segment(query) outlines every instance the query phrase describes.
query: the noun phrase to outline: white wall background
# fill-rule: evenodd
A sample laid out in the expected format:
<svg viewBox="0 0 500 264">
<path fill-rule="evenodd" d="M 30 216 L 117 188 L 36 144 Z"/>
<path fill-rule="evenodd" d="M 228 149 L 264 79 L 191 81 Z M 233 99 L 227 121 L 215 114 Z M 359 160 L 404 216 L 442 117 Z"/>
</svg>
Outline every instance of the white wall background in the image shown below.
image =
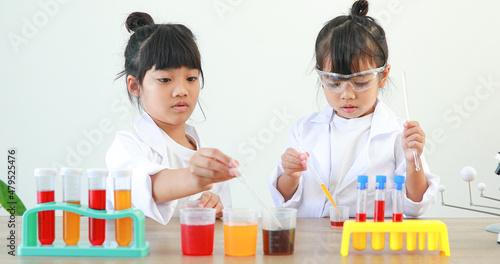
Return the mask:
<svg viewBox="0 0 500 264">
<path fill-rule="evenodd" d="M 347 13 L 353 1 L 245 0 L 134 1 L 69 1 L 65 0 L 15 1 L 2 0 L 0 11 L 0 72 L 1 76 L 0 131 L 0 179 L 7 179 L 7 149 L 17 148 L 17 191 L 29 208 L 37 202 L 33 169 L 37 167 L 68 166 L 85 168 L 105 167 L 105 153 L 118 130 L 129 129 L 139 113 L 128 103 L 124 79 L 113 80 L 122 69 L 124 48 L 129 37 L 123 24 L 127 15 L 134 11 L 148 12 L 157 22 L 185 23 L 198 38 L 206 80 L 201 96 L 202 106 L 207 116 L 205 122 L 197 110 L 192 119 L 207 146 L 217 147 L 240 161 L 251 182 L 268 204 L 272 205 L 267 185 L 267 177 L 280 158 L 289 129 L 299 117 L 322 108 L 327 101 L 317 96 L 317 78 L 312 70 L 315 37 L 324 23 L 335 16 Z M 500 54 L 498 50 L 500 26 L 497 16 L 500 1 L 440 1 L 380 0 L 371 2 L 369 14 L 378 20 L 386 30 L 390 52 L 391 76 L 393 82 L 380 97 L 400 116 L 405 116 L 400 77 L 403 70 L 407 72 L 411 118 L 420 122 L 427 135 L 427 158 L 433 172 L 441 176 L 441 183 L 446 186 L 445 198 L 448 203 L 468 206 L 467 185 L 460 179 L 459 170 L 466 165 L 475 167 L 479 176 L 473 183 L 473 196 L 476 203 L 491 204 L 480 199 L 475 185 L 485 182 L 487 195 L 499 197 L 500 177 L 493 173 L 497 163 L 493 156 L 500 150 L 500 123 L 498 118 L 500 95 Z M 484 215 L 441 206 L 440 197 L 424 217 L 463 217 Z M 240 183 L 231 182 L 234 207 L 259 207 Z M 55 199 L 62 200 L 60 179 Z M 82 202 L 87 200 L 87 194 L 83 192 Z M 0 215 L 7 215 L 2 209 Z"/>
</svg>

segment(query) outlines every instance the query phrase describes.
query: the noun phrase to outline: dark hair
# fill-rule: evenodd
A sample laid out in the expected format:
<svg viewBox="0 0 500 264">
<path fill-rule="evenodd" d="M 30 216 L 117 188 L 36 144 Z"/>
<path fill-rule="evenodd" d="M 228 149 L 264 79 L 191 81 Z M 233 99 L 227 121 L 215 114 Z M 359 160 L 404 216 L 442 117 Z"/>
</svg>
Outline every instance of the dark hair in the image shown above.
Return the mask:
<svg viewBox="0 0 500 264">
<path fill-rule="evenodd" d="M 380 67 L 387 63 L 388 55 L 388 49 L 384 30 L 376 22 L 372 17 L 366 16 L 368 9 L 368 1 L 364 0 L 358 0 L 352 6 L 350 15 L 339 16 L 327 22 L 318 34 L 315 47 L 316 63 L 316 67 L 321 70 L 327 63 L 331 63 L 330 71 L 342 74 L 349 74 L 360 71 L 360 62 L 375 63 L 376 67 Z"/>
<path fill-rule="evenodd" d="M 190 29 L 183 25 L 179 24 L 155 24 L 152 18 L 149 14 L 140 12 L 133 12 L 127 18 L 125 24 L 129 33 L 133 32 L 129 40 L 125 50 L 125 69 L 119 73 L 117 78 L 129 75 L 134 75 L 141 86 L 145 75 L 154 65 L 156 69 L 176 69 L 182 67 L 199 70 L 202 81 L 203 79 L 203 72 L 201 66 L 201 57 L 196 43 L 196 39 Z M 129 99 L 134 103 L 134 97 L 129 93 Z M 140 100 L 136 98 L 138 105 L 140 109 Z"/>
</svg>

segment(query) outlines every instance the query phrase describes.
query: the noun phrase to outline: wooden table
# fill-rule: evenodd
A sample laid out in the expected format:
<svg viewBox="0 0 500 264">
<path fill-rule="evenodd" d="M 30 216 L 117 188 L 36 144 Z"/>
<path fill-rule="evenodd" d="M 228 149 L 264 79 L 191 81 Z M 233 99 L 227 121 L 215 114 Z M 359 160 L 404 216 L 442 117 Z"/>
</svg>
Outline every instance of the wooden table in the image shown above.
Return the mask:
<svg viewBox="0 0 500 264">
<path fill-rule="evenodd" d="M 262 243 L 262 234 L 259 229 L 256 255 L 251 257 L 232 257 L 224 255 L 223 226 L 221 219 L 216 222 L 214 248 L 213 255 L 198 257 L 183 256 L 181 250 L 179 218 L 173 218 L 168 225 L 164 226 L 150 219 L 146 219 L 146 239 L 150 244 L 150 254 L 142 258 L 71 257 L 10 256 L 5 249 L 9 230 L 7 225 L 8 217 L 2 216 L 0 220 L 0 264 L 15 263 L 118 263 L 122 264 L 141 263 L 180 263 L 184 264 L 199 263 L 302 263 L 405 263 L 409 264 L 428 263 L 465 263 L 469 264 L 482 263 L 500 263 L 500 244 L 496 243 L 497 234 L 489 233 L 484 229 L 487 225 L 500 222 L 500 218 L 457 218 L 441 219 L 448 227 L 451 257 L 446 257 L 437 251 L 418 251 L 409 252 L 404 249 L 400 251 L 391 251 L 386 240 L 386 248 L 381 251 L 373 251 L 368 244 L 366 251 L 354 251 L 351 244 L 348 257 L 341 257 L 340 252 L 342 229 L 332 229 L 329 225 L 329 219 L 323 218 L 297 218 L 297 224 L 294 255 L 284 256 L 268 256 L 263 254 Z M 88 239 L 87 218 L 82 216 L 81 225 L 81 241 Z M 61 228 L 56 228 L 56 240 L 61 240 L 62 226 L 60 216 L 55 224 Z M 111 221 L 108 225 L 107 240 L 113 240 L 113 225 Z M 21 229 L 18 222 L 16 234 L 18 246 L 20 244 L 21 236 Z M 22 220 L 18 216 L 18 221 Z"/>
</svg>

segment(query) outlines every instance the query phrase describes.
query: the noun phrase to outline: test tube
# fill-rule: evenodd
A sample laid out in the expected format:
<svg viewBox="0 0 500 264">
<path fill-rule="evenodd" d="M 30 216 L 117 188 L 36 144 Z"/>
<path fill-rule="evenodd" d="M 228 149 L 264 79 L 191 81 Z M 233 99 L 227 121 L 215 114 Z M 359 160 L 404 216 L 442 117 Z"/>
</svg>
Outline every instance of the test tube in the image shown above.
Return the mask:
<svg viewBox="0 0 500 264">
<path fill-rule="evenodd" d="M 367 189 L 368 176 L 364 175 L 359 175 L 357 181 L 358 181 L 357 192 L 357 201 L 356 222 L 366 222 L 367 210 Z M 367 234 L 364 232 L 354 232 L 353 235 L 353 248 L 357 250 L 363 250 L 366 248 Z"/>
<path fill-rule="evenodd" d="M 398 175 L 394 175 L 394 186 L 395 188 L 392 196 L 393 200 L 392 205 L 393 211 L 392 222 L 403 222 L 403 207 L 404 197 L 403 188 L 405 181 L 404 176 Z M 403 232 L 390 232 L 389 239 L 390 246 L 391 250 L 397 251 L 402 249 L 403 245 Z"/>
<path fill-rule="evenodd" d="M 82 169 L 76 168 L 61 168 L 60 173 L 62 177 L 63 181 L 63 202 L 80 206 L 81 179 L 82 173 Z M 80 215 L 78 214 L 66 211 L 63 211 L 63 238 L 67 246 L 68 245 L 75 245 L 78 243 L 80 236 Z"/>
<path fill-rule="evenodd" d="M 104 169 L 87 169 L 88 185 L 89 192 L 88 197 L 89 208 L 96 210 L 106 210 L 106 179 L 108 174 L 108 170 Z M 106 219 L 101 219 L 89 218 L 89 240 L 91 244 L 95 246 L 99 246 L 103 244 L 105 240 L 105 233 Z"/>
<path fill-rule="evenodd" d="M 375 201 L 374 218 L 374 222 L 384 222 L 385 214 L 385 199 L 386 189 L 385 191 L 386 176 L 380 175 L 376 175 L 376 181 L 377 185 L 376 186 Z M 371 237 L 371 244 L 373 250 L 381 250 L 384 248 L 385 240 L 385 232 L 372 232 Z"/>
<path fill-rule="evenodd" d="M 34 171 L 34 176 L 36 177 L 37 193 L 37 200 L 38 204 L 44 203 L 55 202 L 55 198 L 54 194 L 55 188 L 55 178 L 57 174 L 57 169 L 53 168 L 36 168 Z M 55 236 L 55 214 L 53 210 L 38 212 L 38 239 L 42 245 L 50 245 L 54 242 Z"/>
<path fill-rule="evenodd" d="M 133 174 L 133 170 L 116 170 L 111 172 L 114 182 L 114 192 L 115 210 L 123 210 L 131 208 L 131 178 Z M 116 241 L 119 246 L 128 246 L 132 240 L 132 218 L 128 217 L 125 218 L 115 219 L 115 237 Z"/>
</svg>

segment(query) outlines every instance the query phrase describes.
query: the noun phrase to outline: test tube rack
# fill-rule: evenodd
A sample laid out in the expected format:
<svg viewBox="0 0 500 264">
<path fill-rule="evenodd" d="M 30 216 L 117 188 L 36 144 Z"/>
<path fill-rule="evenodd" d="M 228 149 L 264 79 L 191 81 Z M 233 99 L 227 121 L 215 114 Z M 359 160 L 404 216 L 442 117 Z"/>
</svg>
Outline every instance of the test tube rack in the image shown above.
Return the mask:
<svg viewBox="0 0 500 264">
<path fill-rule="evenodd" d="M 433 251 L 440 249 L 440 253 L 444 253 L 445 256 L 450 256 L 450 251 L 447 227 L 442 221 L 436 220 L 405 220 L 402 222 L 375 222 L 371 221 L 363 222 L 357 222 L 353 220 L 348 220 L 344 222 L 340 254 L 347 257 L 350 244 L 350 237 L 352 233 L 360 232 L 361 233 L 372 233 L 381 232 L 385 233 L 400 232 L 405 234 L 406 238 L 406 249 L 409 251 L 414 251 L 417 247 L 417 236 L 418 238 L 418 250 L 425 250 L 426 233 L 427 235 L 427 246 L 428 250 Z M 378 248 L 384 248 L 384 245 L 378 245 Z M 403 245 L 399 245 L 401 249 Z"/>
<path fill-rule="evenodd" d="M 23 223 L 22 243 L 18 248 L 18 255 L 23 256 L 75 256 L 98 257 L 142 257 L 148 255 L 150 250 L 150 245 L 145 240 L 145 217 L 141 210 L 133 208 L 118 211 L 110 210 L 94 210 L 89 208 L 85 205 L 79 205 L 57 202 L 39 204 L 25 212 L 22 219 Z M 101 246 L 93 246 L 87 241 L 81 241 L 75 246 L 68 246 L 62 241 L 56 241 L 51 245 L 41 245 L 37 240 L 37 213 L 43 211 L 48 211 L 50 210 L 61 210 L 99 219 L 116 219 L 128 217 L 132 217 L 134 224 L 134 239 L 129 246 L 120 246 L 115 242 L 106 242 Z"/>
</svg>

